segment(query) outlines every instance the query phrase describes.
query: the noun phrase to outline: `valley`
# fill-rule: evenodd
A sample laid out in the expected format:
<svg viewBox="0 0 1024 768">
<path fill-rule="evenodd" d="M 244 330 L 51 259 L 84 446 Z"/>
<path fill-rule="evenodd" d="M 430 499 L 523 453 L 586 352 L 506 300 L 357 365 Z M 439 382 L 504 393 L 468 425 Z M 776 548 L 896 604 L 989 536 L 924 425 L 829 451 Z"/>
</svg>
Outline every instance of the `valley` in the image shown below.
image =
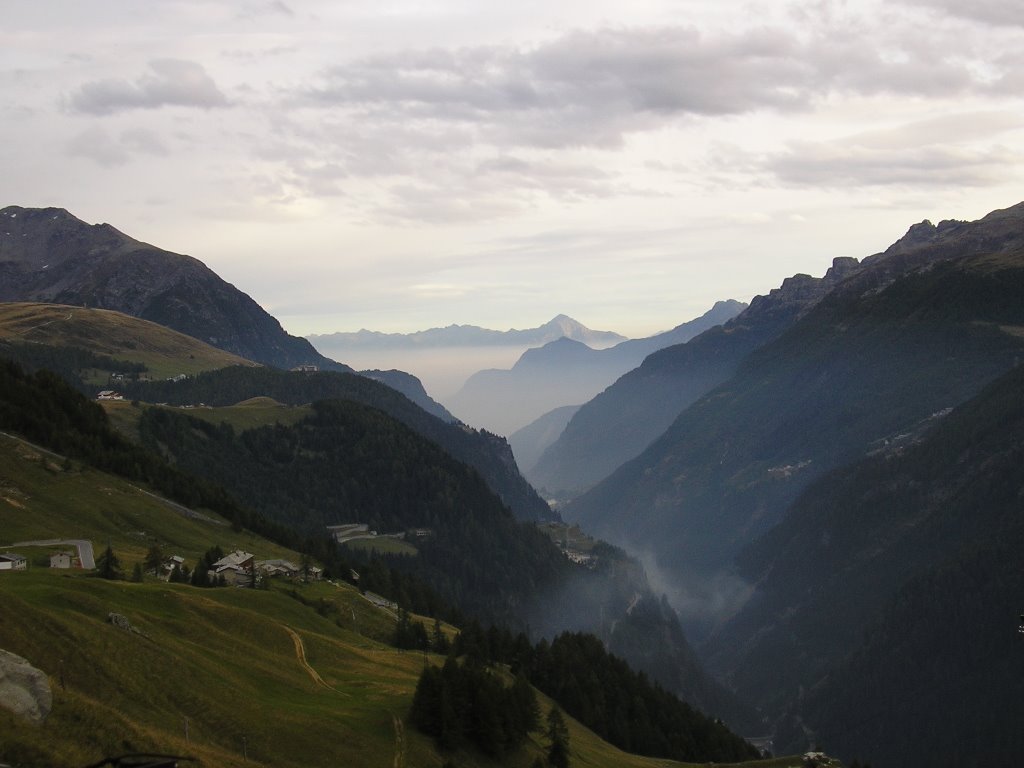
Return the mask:
<svg viewBox="0 0 1024 768">
<path fill-rule="evenodd" d="M 41 664 L 55 694 L 51 720 L 23 733 L 8 713 L 0 723 L 7 763 L 77 765 L 114 750 L 187 751 L 219 765 L 251 761 L 277 765 L 328 765 L 332 733 L 367 765 L 530 765 L 546 751 L 542 729 L 522 740 L 491 722 L 486 738 L 429 725 L 433 738 L 409 726 L 424 664 L 459 676 L 440 646 L 454 642 L 464 665 L 478 653 L 496 684 L 526 670 L 545 711 L 556 702 L 570 714 L 574 765 L 666 765 L 669 754 L 737 758 L 748 749 L 724 727 L 798 757 L 821 744 L 848 765 L 968 764 L 979 750 L 997 762 L 1017 752 L 1020 666 L 1013 650 L 1021 536 L 1021 359 L 1024 355 L 1024 208 L 1023 203 L 972 222 L 922 222 L 882 253 L 835 261 L 822 278 L 798 274 L 746 305 L 727 303 L 662 342 L 650 341 L 609 385 L 596 362 L 632 341 L 597 350 L 564 337 L 528 351 L 512 369 L 476 379 L 480 389 L 508 419 L 526 391 L 587 382 L 592 390 L 505 439 L 434 402 L 413 375 L 307 362 L 284 370 L 121 311 L 24 300 L 1 305 L 0 494 L 3 551 L 21 556 L 27 572 L 0 573 L 0 598 L 20 620 L 0 627 L 0 647 Z M 141 568 L 154 547 L 202 575 L 216 552 L 239 551 L 324 571 L 330 581 L 256 578 L 265 589 L 212 589 L 157 578 Z M 99 571 L 115 552 L 125 579 L 110 581 L 47 566 L 55 551 L 78 539 L 92 544 Z M 609 654 L 642 675 L 645 706 L 619 704 L 577 660 L 588 656 L 607 679 L 619 678 Z M 90 257 L 107 270 L 110 256 L 139 248 L 114 229 Z M 337 544 L 328 527 L 356 523 L 378 533 Z M 940 662 L 946 670 L 938 702 L 923 695 Z M 186 668 L 196 691 L 156 685 Z M 660 723 L 650 709 L 662 694 L 677 723 Z M 88 274 L 88 258 L 68 252 L 77 274 Z M 554 649 L 572 648 L 560 666 L 548 666 Z M 661 757 L 626 757 L 612 743 Z M 108 623 L 108 614 L 123 616 L 135 632 Z M 242 622 L 252 629 L 239 639 L 228 627 Z M 800 757 L 749 765 L 800 765 Z M 81 238 L 98 234 L 63 219 Z M 118 399 L 95 400 L 100 389 L 116 390 Z"/>
</svg>

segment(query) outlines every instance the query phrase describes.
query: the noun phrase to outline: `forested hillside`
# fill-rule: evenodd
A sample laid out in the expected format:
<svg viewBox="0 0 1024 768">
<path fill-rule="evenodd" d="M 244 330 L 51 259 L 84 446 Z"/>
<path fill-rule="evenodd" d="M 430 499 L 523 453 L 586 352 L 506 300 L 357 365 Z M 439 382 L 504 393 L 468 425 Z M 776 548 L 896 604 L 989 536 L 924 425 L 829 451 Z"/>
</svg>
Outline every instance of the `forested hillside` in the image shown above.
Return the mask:
<svg viewBox="0 0 1024 768">
<path fill-rule="evenodd" d="M 1024 746 L 1024 737 L 1016 726 L 1024 717 L 1024 663 L 1016 623 L 1024 588 L 1020 552 L 1024 550 L 1024 367 L 1018 366 L 911 444 L 896 445 L 816 481 L 800 498 L 784 522 L 743 553 L 743 574 L 759 586 L 748 606 L 709 644 L 717 649 L 713 662 L 743 691 L 770 709 L 788 705 L 821 740 L 848 759 L 860 754 L 879 766 L 969 765 L 980 748 L 998 764 L 1011 764 Z M 791 725 L 783 749 L 802 746 L 806 738 Z"/>
<path fill-rule="evenodd" d="M 364 404 L 381 410 L 403 423 L 417 433 L 440 446 L 453 457 L 477 469 L 491 488 L 519 518 L 527 520 L 545 519 L 550 516 L 550 509 L 519 473 L 510 449 L 504 439 L 488 433 L 445 422 L 427 413 L 392 388 L 364 376 L 324 371 L 313 373 L 288 372 L 270 368 L 249 369 L 238 366 L 205 373 L 177 382 L 143 382 L 127 384 L 124 389 L 126 396 L 148 402 L 167 403 L 173 405 L 231 405 L 253 397 L 266 396 L 282 403 L 296 405 L 327 399 L 338 398 Z"/>
<path fill-rule="evenodd" d="M 377 409 L 347 400 L 315 401 L 312 416 L 293 426 L 276 425 L 236 432 L 227 425 L 216 426 L 171 409 L 147 408 L 138 426 L 144 446 L 162 453 L 179 467 L 230 490 L 244 504 L 288 528 L 326 537 L 325 525 L 361 522 L 382 533 L 397 533 L 416 528 L 428 528 L 432 534 L 417 542 L 418 556 L 402 559 L 402 566 L 419 575 L 451 604 L 495 622 L 517 625 L 534 596 L 561 578 L 571 565 L 535 526 L 516 522 L 478 474 L 411 430 Z"/>
</svg>

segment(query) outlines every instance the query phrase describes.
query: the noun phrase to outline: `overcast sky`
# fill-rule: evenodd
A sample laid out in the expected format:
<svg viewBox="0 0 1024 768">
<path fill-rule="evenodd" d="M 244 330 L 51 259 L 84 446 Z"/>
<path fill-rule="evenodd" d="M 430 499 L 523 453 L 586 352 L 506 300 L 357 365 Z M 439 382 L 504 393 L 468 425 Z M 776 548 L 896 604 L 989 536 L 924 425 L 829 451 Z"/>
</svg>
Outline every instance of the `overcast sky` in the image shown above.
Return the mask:
<svg viewBox="0 0 1024 768">
<path fill-rule="evenodd" d="M 0 205 L 62 206 L 89 223 L 107 222 L 136 238 L 198 258 L 252 296 L 295 334 L 358 330 L 409 331 L 458 322 L 495 328 L 532 327 L 564 312 L 592 327 L 638 336 L 673 327 L 724 298 L 751 299 L 797 271 L 821 275 L 835 255 L 861 257 L 883 249 L 917 220 L 972 219 L 1024 200 L 1024 5 L 1020 0 L 870 0 L 804 2 L 668 0 L 587 0 L 281 1 L 0 0 Z"/>
</svg>

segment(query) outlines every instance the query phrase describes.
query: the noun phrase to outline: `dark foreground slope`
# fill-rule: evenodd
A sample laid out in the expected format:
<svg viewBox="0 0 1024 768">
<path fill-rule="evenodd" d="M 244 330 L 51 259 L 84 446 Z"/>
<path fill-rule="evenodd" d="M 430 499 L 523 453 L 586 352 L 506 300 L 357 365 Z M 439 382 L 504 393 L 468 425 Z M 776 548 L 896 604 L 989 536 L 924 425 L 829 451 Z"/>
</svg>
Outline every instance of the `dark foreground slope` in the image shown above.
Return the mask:
<svg viewBox="0 0 1024 768">
<path fill-rule="evenodd" d="M 733 378 L 685 410 L 667 432 L 638 457 L 567 508 L 566 515 L 618 543 L 655 554 L 659 563 L 678 579 L 684 595 L 713 614 L 721 616 L 724 582 L 736 552 L 783 519 L 786 508 L 811 481 L 921 427 L 935 414 L 969 399 L 1024 356 L 1024 213 L 1023 205 L 972 223 L 945 223 L 939 227 L 914 228 L 905 240 L 842 283 L 779 338 L 750 355 Z M 730 581 L 734 599 L 743 599 L 743 584 Z"/>
<path fill-rule="evenodd" d="M 0 210 L 0 220 L 10 236 L 4 237 L 0 261 L 0 301 L 37 301 L 112 309 L 163 325 L 245 358 L 284 369 L 305 364 L 340 370 L 352 370 L 320 355 L 307 340 L 286 334 L 278 322 L 250 297 L 228 283 L 195 258 L 173 253 L 133 239 L 108 224 L 88 225 L 61 208 L 34 209 L 11 206 Z"/>
<path fill-rule="evenodd" d="M 778 747 L 803 747 L 806 737 L 796 725 L 797 717 L 833 750 L 849 759 L 866 756 L 877 766 L 1010 765 L 1018 761 L 1024 745 L 1024 656 L 1016 626 L 1024 588 L 1024 471 L 1024 367 L 1018 367 L 939 422 L 917 443 L 888 450 L 819 479 L 801 496 L 784 522 L 747 550 L 742 559 L 744 574 L 759 585 L 748 605 L 710 644 L 716 649 L 714 661 L 740 689 L 773 709 L 790 708 Z"/>
</svg>

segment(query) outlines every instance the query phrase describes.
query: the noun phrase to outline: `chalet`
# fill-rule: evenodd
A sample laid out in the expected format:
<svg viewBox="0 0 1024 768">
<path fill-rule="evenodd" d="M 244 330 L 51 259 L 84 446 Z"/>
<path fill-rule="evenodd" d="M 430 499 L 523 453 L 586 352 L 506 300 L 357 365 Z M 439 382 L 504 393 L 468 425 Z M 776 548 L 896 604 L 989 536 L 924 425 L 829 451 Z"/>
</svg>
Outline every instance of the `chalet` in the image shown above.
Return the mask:
<svg viewBox="0 0 1024 768">
<path fill-rule="evenodd" d="M 237 586 L 247 586 L 252 583 L 255 566 L 254 555 L 240 550 L 235 550 L 214 563 L 208 571 L 208 576 L 212 582 L 223 579 L 226 584 Z"/>
<path fill-rule="evenodd" d="M 8 553 L 0 554 L 0 571 L 11 570 L 27 570 L 27 558 L 19 554 L 10 552 Z"/>
<path fill-rule="evenodd" d="M 50 568 L 67 569 L 72 568 L 73 558 L 69 553 L 65 552 L 56 552 L 50 555 Z"/>
<path fill-rule="evenodd" d="M 314 373 L 319 371 L 319 367 L 317 365 L 304 364 L 297 366 L 290 369 L 291 372 Z"/>
<path fill-rule="evenodd" d="M 254 555 L 240 550 L 235 550 L 211 565 L 215 569 L 224 565 L 233 566 L 237 566 L 246 569 L 250 569 L 254 564 Z"/>
<path fill-rule="evenodd" d="M 102 401 L 121 401 L 125 399 L 122 394 L 112 390 L 104 390 L 99 392 L 96 399 Z"/>
</svg>

